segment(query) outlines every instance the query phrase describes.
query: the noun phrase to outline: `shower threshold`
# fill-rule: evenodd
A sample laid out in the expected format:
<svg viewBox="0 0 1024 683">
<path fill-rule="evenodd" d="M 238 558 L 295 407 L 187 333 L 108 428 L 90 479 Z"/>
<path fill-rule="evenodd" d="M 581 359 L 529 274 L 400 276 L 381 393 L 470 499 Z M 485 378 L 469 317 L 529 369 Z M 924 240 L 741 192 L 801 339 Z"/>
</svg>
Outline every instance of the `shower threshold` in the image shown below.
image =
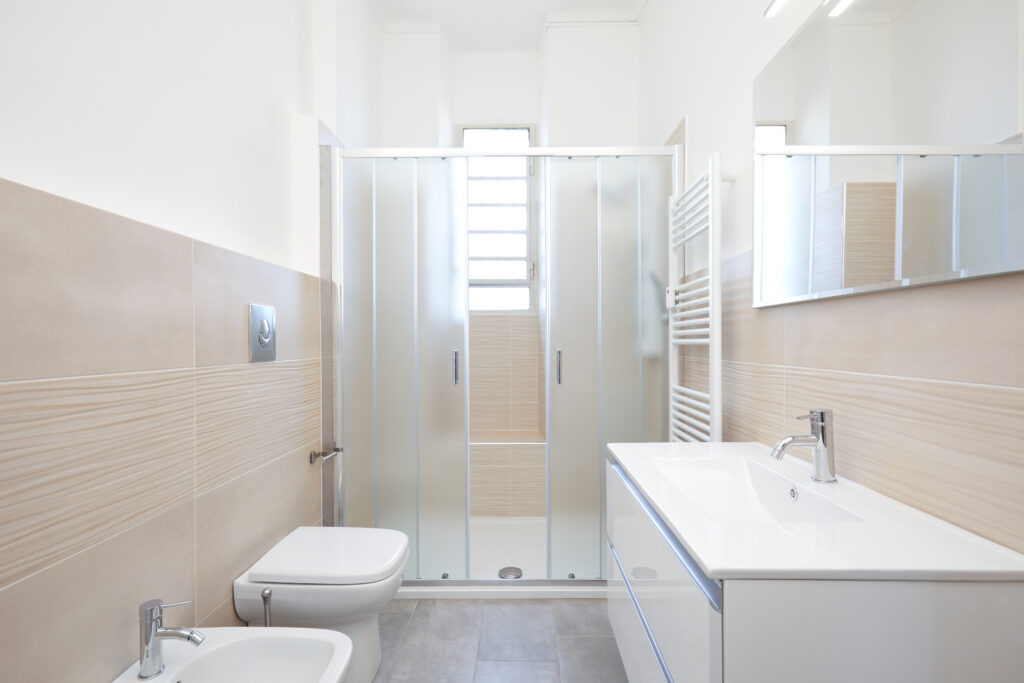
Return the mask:
<svg viewBox="0 0 1024 683">
<path fill-rule="evenodd" d="M 602 579 L 444 579 L 404 580 L 398 591 L 396 599 L 514 599 L 547 598 L 606 598 L 607 581 Z"/>
</svg>

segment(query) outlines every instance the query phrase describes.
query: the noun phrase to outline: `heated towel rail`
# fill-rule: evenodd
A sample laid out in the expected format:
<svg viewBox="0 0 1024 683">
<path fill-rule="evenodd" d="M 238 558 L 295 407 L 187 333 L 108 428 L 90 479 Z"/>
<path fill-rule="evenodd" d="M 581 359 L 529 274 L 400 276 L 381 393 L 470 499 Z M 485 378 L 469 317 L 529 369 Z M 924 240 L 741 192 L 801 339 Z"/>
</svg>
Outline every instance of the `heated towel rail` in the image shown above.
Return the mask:
<svg viewBox="0 0 1024 683">
<path fill-rule="evenodd" d="M 666 288 L 666 305 L 669 317 L 669 431 L 671 441 L 722 441 L 721 290 L 721 189 L 722 179 L 718 153 L 710 157 L 706 173 L 684 190 L 669 198 L 669 282 L 673 284 Z"/>
</svg>

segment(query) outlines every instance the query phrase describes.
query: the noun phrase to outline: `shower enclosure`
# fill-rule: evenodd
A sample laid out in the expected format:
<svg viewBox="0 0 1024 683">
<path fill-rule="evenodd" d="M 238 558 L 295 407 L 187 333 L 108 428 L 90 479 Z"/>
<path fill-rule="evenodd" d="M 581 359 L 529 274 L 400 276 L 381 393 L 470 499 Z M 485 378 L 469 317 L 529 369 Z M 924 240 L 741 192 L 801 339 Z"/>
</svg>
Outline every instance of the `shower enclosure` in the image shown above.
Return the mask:
<svg viewBox="0 0 1024 683">
<path fill-rule="evenodd" d="M 437 150 L 340 150 L 341 210 L 344 241 L 343 329 L 344 363 L 344 524 L 402 529 L 411 540 L 406 579 L 498 580 L 496 568 L 484 555 L 499 554 L 504 565 L 528 564 L 524 579 L 603 579 L 603 445 L 614 441 L 667 440 L 667 338 L 663 293 L 667 269 L 666 209 L 680 148 L 621 148 L 485 150 L 449 149 Z M 468 239 L 467 211 L 485 205 L 469 196 L 472 158 L 497 156 L 530 158 L 530 211 L 535 221 L 536 263 L 531 310 L 505 315 L 470 312 L 468 258 L 488 255 Z M 526 412 L 525 429 L 498 431 L 491 418 L 503 410 L 495 395 L 512 397 L 504 415 Z M 500 347 L 513 356 L 497 364 L 491 351 Z"/>
</svg>

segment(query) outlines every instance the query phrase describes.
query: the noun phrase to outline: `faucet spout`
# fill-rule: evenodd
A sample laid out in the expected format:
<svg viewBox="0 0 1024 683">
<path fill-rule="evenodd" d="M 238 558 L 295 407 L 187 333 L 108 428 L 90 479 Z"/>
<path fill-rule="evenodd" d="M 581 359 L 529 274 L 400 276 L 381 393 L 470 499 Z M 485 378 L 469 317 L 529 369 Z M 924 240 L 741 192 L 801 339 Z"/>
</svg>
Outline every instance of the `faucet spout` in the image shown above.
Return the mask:
<svg viewBox="0 0 1024 683">
<path fill-rule="evenodd" d="M 797 419 L 809 419 L 811 427 L 811 435 L 787 436 L 776 443 L 770 454 L 773 459 L 780 460 L 792 446 L 808 446 L 812 448 L 812 479 L 821 482 L 835 482 L 834 437 L 832 411 L 827 409 L 812 409 L 806 415 L 802 415 Z"/>
<path fill-rule="evenodd" d="M 787 436 L 776 443 L 771 452 L 771 457 L 777 460 L 781 460 L 790 447 L 795 446 L 812 446 L 818 443 L 817 437 L 813 436 Z"/>
<path fill-rule="evenodd" d="M 161 627 L 156 630 L 155 637 L 161 639 L 168 638 L 182 640 L 190 643 L 194 646 L 198 646 L 205 640 L 205 636 L 200 632 L 194 629 L 179 627 Z"/>
</svg>

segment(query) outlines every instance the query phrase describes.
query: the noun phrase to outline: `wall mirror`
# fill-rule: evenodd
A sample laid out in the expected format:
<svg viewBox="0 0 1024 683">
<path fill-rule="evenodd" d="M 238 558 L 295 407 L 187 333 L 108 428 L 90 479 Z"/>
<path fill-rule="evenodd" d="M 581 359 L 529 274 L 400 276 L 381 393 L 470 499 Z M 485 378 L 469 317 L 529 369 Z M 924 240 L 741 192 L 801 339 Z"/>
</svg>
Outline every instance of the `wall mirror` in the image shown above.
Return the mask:
<svg viewBox="0 0 1024 683">
<path fill-rule="evenodd" d="M 1021 136 L 1024 0 L 826 0 L 754 81 L 754 307 L 1024 270 L 1024 144 Z"/>
</svg>

